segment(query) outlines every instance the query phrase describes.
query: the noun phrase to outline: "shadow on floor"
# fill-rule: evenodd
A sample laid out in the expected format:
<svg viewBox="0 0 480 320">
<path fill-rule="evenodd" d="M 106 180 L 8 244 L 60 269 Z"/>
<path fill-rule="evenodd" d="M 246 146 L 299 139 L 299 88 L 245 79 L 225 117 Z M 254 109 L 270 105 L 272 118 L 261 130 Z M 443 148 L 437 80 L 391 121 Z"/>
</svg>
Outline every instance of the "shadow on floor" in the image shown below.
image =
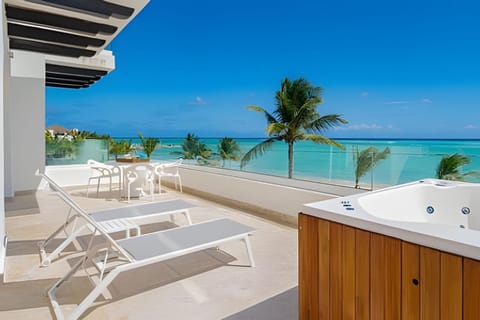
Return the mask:
<svg viewBox="0 0 480 320">
<path fill-rule="evenodd" d="M 237 259 L 223 251 L 212 248 L 143 267 L 122 273 L 115 280 L 109 287 L 113 302 L 184 279 L 227 265 Z M 53 285 L 57 279 L 44 279 L 20 281 L 6 283 L 0 282 L 0 311 L 29 309 L 48 306 L 49 302 L 45 295 L 46 289 Z M 93 289 L 85 276 L 80 273 L 68 281 L 57 291 L 58 300 L 61 305 L 72 304 L 77 304 Z M 111 301 L 100 296 L 86 314 L 90 313 L 98 307 Z M 78 261 L 78 256 L 70 262 L 72 263 Z"/>
<path fill-rule="evenodd" d="M 11 217 L 20 216 L 34 214 L 39 214 L 40 212 L 39 206 L 37 201 L 35 192 L 30 192 L 17 195 L 13 198 L 5 198 L 5 217 Z"/>
<path fill-rule="evenodd" d="M 14 240 L 8 241 L 6 256 L 17 256 L 33 254 L 39 254 L 39 243 L 46 239 L 35 239 L 31 240 Z M 177 227 L 177 225 L 168 221 L 154 223 L 141 225 L 141 232 L 144 234 Z M 88 247 L 88 243 L 92 235 L 83 235 L 77 237 L 76 244 L 80 245 L 80 248 L 76 248 L 74 244 L 72 243 L 65 248 L 60 256 L 61 257 L 68 253 L 78 252 L 78 249 L 84 250 Z M 51 241 L 47 247 L 47 253 L 53 250 L 63 242 L 66 238 L 56 238 Z M 114 239 L 120 239 L 125 238 L 125 232 L 119 232 L 111 234 Z M 95 236 L 98 240 L 95 242 L 103 241 L 102 236 Z"/>
<path fill-rule="evenodd" d="M 97 193 L 96 191 L 90 192 L 89 193 L 88 198 L 86 191 L 80 191 L 77 190 L 73 191 L 69 191 L 70 195 L 80 197 L 109 201 L 115 199 L 121 199 L 121 197 L 120 190 L 114 190 L 110 191 L 106 190 L 101 190 Z"/>
<path fill-rule="evenodd" d="M 288 290 L 264 301 L 224 319 L 225 320 L 256 320 L 260 319 L 265 320 L 291 320 L 298 319 L 298 286 Z"/>
<path fill-rule="evenodd" d="M 101 295 L 97 300 L 97 303 L 86 311 L 84 316 L 89 314 L 99 307 L 105 304 L 123 299 L 176 282 L 220 267 L 228 265 L 237 259 L 221 250 L 211 248 L 172 259 L 124 272 L 120 274 L 108 288 L 108 292 L 112 295 L 112 300 L 104 300 Z M 145 307 L 140 305 L 137 307 Z"/>
<path fill-rule="evenodd" d="M 39 254 L 39 243 L 45 239 L 38 239 L 36 240 L 20 240 L 8 241 L 6 256 L 17 256 L 35 254 Z M 55 248 L 63 242 L 65 238 L 57 238 L 53 239 L 49 247 Z M 65 248 L 63 252 L 73 252 L 78 251 L 73 244 L 71 244 Z"/>
</svg>

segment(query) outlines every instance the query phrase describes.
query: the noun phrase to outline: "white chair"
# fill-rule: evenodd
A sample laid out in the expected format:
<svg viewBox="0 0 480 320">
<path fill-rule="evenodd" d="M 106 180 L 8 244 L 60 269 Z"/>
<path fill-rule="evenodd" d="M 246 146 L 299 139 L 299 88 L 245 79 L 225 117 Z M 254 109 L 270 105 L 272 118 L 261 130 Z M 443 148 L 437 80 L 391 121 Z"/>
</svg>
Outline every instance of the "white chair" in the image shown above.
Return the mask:
<svg viewBox="0 0 480 320">
<path fill-rule="evenodd" d="M 109 186 L 109 191 L 112 192 L 112 178 L 118 177 L 119 181 L 119 190 L 121 185 L 121 175 L 119 169 L 112 166 L 109 166 L 97 161 L 93 160 L 88 160 L 87 163 L 90 167 L 91 171 L 91 175 L 88 180 L 86 195 L 88 199 L 89 193 L 89 188 L 93 180 L 97 186 L 96 191 L 98 197 L 101 180 L 104 179 L 108 180 Z"/>
<path fill-rule="evenodd" d="M 152 201 L 154 200 L 154 188 L 155 170 L 153 166 L 146 164 L 135 164 L 124 169 L 124 182 L 127 193 L 126 196 L 128 202 L 130 201 L 132 188 L 139 192 L 139 196 L 144 196 L 148 194 L 144 191 L 144 187 L 148 186 L 148 190 Z"/>
<path fill-rule="evenodd" d="M 158 177 L 159 193 L 161 193 L 161 183 L 162 177 L 170 177 L 174 179 L 175 186 L 175 190 L 177 190 L 177 181 L 181 193 L 182 191 L 183 193 L 181 177 L 179 172 L 179 168 L 183 161 L 183 159 L 181 158 L 171 163 L 167 163 L 159 164 L 159 165 L 155 167 L 155 175 Z"/>
</svg>

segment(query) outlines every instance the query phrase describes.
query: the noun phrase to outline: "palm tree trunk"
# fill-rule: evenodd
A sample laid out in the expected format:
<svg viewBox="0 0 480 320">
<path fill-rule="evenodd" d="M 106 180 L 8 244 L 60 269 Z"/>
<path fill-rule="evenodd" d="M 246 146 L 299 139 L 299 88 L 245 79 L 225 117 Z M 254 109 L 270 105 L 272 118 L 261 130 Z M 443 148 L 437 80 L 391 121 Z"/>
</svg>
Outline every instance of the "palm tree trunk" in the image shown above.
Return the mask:
<svg viewBox="0 0 480 320">
<path fill-rule="evenodd" d="M 288 145 L 288 178 L 292 178 L 293 174 L 294 158 L 294 146 L 293 142 L 289 142 Z"/>
</svg>

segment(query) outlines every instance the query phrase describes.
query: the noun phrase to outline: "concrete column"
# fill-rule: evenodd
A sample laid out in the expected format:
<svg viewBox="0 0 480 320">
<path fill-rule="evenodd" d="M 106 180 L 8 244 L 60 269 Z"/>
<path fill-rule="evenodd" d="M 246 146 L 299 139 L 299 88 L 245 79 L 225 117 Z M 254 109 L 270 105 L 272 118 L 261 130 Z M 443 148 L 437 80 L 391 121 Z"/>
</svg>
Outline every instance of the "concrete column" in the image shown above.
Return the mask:
<svg viewBox="0 0 480 320">
<path fill-rule="evenodd" d="M 21 191 L 36 190 L 41 180 L 33 174 L 37 169 L 44 170 L 45 164 L 45 143 L 44 139 L 45 121 L 45 56 L 41 54 L 21 51 L 13 51 L 10 56 L 10 75 L 6 109 L 5 130 L 7 134 L 6 153 L 6 164 L 5 168 L 8 172 L 7 195 L 13 197 L 15 192 Z"/>
<path fill-rule="evenodd" d="M 2 18 L 0 25 L 0 34 L 2 37 L 2 41 L 0 41 L 0 74 L 2 75 L 0 78 L 0 123 L 2 128 L 0 131 L 0 167 L 4 168 L 4 127 L 5 129 L 4 115 L 6 96 L 6 88 L 8 85 L 8 72 L 9 68 L 7 41 L 6 29 L 4 15 L 4 6 L 2 5 L 0 13 Z M 0 274 L 4 273 L 5 258 L 6 250 L 5 221 L 5 209 L 4 200 L 5 196 L 4 187 L 4 169 L 0 170 Z"/>
</svg>

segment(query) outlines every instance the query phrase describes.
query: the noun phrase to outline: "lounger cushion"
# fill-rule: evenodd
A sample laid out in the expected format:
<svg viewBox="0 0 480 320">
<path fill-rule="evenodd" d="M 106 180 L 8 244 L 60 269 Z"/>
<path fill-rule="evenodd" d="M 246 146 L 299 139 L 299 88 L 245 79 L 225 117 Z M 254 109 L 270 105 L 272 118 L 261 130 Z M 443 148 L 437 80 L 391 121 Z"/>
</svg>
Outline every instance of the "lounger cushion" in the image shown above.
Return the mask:
<svg viewBox="0 0 480 320">
<path fill-rule="evenodd" d="M 144 217 L 158 213 L 164 214 L 170 212 L 177 212 L 195 207 L 195 205 L 183 200 L 173 200 L 167 201 L 157 202 L 141 205 L 122 207 L 124 208 L 117 208 L 95 212 L 90 214 L 93 219 L 98 222 L 119 219 L 146 218 Z"/>
<path fill-rule="evenodd" d="M 220 240 L 222 242 L 231 238 L 240 238 L 253 232 L 255 229 L 232 220 L 224 218 L 224 219 L 213 220 L 197 224 L 152 233 L 117 241 L 118 244 L 123 248 L 137 261 L 150 258 L 171 254 L 177 252 L 181 255 L 183 250 L 189 250 L 198 246 L 203 246 L 208 245 L 215 246 Z"/>
</svg>

